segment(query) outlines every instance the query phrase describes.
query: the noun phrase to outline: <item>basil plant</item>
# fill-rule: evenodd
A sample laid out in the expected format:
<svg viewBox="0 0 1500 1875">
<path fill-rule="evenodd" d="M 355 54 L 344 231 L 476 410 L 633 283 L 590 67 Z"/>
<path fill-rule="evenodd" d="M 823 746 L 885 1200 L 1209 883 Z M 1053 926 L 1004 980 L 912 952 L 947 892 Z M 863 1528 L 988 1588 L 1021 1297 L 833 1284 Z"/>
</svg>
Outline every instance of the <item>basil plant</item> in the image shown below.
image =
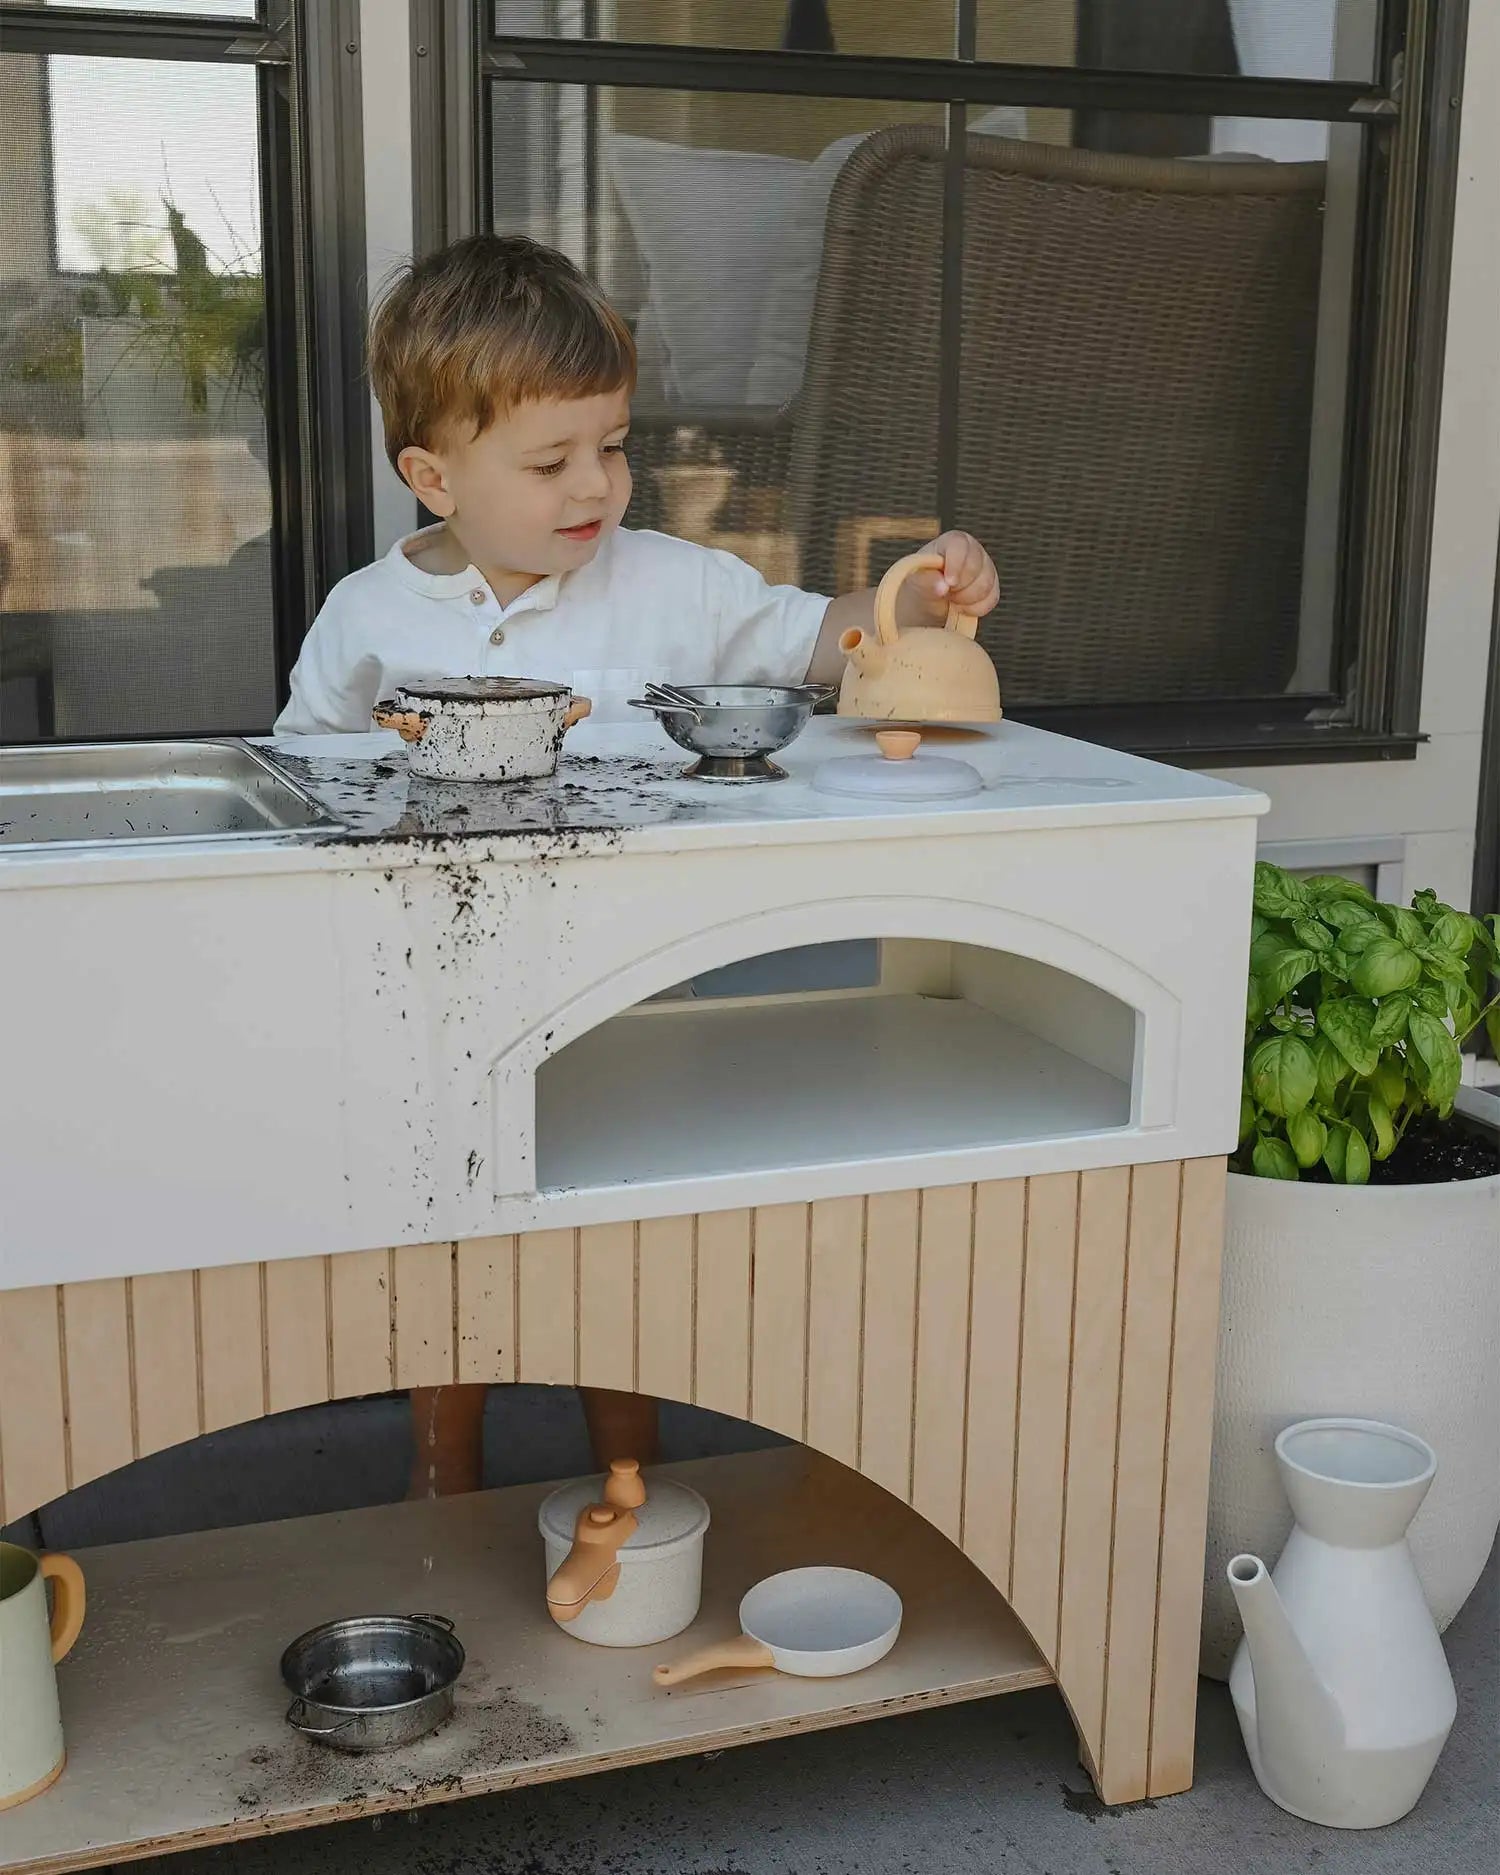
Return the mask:
<svg viewBox="0 0 1500 1875">
<path fill-rule="evenodd" d="M 1461 1075 L 1460 1043 L 1482 1023 L 1500 1054 L 1500 997 L 1487 1000 L 1492 977 L 1500 971 L 1500 915 L 1483 919 L 1456 911 L 1424 889 L 1408 908 L 1377 902 L 1360 884 L 1329 874 L 1299 880 L 1272 864 L 1258 863 L 1255 878 L 1239 1146 L 1232 1163 L 1238 1171 L 1291 1181 L 1321 1164 L 1333 1181 L 1356 1185 L 1369 1181 L 1372 1162 L 1389 1158 L 1414 1120 L 1428 1114 L 1444 1120 L 1452 1111 Z"/>
</svg>

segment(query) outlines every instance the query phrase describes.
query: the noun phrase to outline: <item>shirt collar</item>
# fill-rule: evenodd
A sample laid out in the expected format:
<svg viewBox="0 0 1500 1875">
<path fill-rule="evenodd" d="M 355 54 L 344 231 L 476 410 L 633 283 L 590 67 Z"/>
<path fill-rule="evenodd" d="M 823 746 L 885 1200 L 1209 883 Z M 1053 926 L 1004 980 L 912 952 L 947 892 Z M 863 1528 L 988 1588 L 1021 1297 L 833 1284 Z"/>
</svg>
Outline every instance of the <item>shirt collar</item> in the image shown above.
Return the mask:
<svg viewBox="0 0 1500 1875">
<path fill-rule="evenodd" d="M 477 586 L 487 586 L 482 573 L 470 563 L 461 573 L 433 574 L 416 565 L 408 556 L 406 550 L 412 543 L 435 536 L 444 527 L 442 522 L 396 540 L 385 557 L 387 566 L 402 585 L 426 597 L 437 600 L 464 598 Z M 501 610 L 505 617 L 526 610 L 549 611 L 555 607 L 560 595 L 563 575 L 544 577 Z"/>
</svg>

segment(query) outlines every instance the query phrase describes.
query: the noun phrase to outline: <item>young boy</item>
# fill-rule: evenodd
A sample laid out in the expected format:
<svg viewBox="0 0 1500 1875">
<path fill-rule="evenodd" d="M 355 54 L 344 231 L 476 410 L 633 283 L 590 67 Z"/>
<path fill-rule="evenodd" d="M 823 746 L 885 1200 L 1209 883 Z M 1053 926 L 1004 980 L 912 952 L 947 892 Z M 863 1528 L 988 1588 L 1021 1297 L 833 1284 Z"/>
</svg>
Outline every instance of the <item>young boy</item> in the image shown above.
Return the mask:
<svg viewBox="0 0 1500 1875">
<path fill-rule="evenodd" d="M 872 627 L 874 594 L 866 590 L 830 599 L 768 582 L 731 554 L 621 525 L 633 489 L 625 452 L 636 366 L 632 334 L 596 288 L 568 259 L 525 238 L 482 235 L 463 240 L 409 268 L 389 288 L 371 322 L 370 370 L 391 463 L 438 523 L 401 540 L 379 561 L 343 579 L 329 595 L 302 647 L 276 734 L 369 731 L 373 704 L 405 682 L 443 676 L 503 675 L 553 680 L 589 692 L 593 678 L 612 669 L 670 682 L 835 682 L 843 669 L 837 641 L 850 626 Z M 443 1389 L 414 1403 L 419 1438 L 412 1480 L 419 1490 L 477 1486 L 483 1387 Z M 901 626 L 943 625 L 950 601 L 979 616 L 994 608 L 999 588 L 992 560 L 971 535 L 949 531 L 930 544 L 944 570 L 907 580 L 897 600 Z M 584 1402 L 596 1459 L 654 1456 L 655 1403 L 584 1389 Z"/>
</svg>

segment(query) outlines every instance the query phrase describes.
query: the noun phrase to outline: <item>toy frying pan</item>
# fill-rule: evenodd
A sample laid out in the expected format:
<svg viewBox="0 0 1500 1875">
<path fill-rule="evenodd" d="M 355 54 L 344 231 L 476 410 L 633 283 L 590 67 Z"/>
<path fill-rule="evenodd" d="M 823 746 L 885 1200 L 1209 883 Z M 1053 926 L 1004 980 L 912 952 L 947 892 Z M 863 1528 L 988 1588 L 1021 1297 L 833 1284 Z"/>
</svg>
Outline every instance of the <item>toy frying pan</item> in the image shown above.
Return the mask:
<svg viewBox="0 0 1500 1875">
<path fill-rule="evenodd" d="M 858 1671 L 879 1662 L 895 1645 L 902 1619 L 902 1603 L 896 1591 L 876 1577 L 844 1567 L 817 1566 L 791 1570 L 766 1578 L 747 1592 L 740 1605 L 741 1634 L 733 1639 L 705 1646 L 675 1663 L 656 1666 L 652 1680 L 667 1688 L 712 1670 L 770 1668 L 801 1677 L 833 1677 Z"/>
</svg>

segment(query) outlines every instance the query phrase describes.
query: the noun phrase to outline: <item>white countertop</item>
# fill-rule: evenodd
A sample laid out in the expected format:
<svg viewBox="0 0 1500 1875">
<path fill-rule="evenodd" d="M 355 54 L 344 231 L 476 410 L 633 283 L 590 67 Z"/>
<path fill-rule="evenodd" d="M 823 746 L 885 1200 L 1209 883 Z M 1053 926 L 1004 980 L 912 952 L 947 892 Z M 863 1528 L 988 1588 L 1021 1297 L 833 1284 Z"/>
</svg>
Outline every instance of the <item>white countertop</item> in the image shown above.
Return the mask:
<svg viewBox="0 0 1500 1875">
<path fill-rule="evenodd" d="M 344 824 L 340 831 L 257 841 L 111 842 L 92 849 L 0 849 L 0 887 L 416 866 L 451 861 L 523 861 L 577 854 L 787 845 L 1255 816 L 1267 811 L 1265 796 L 1198 774 L 1010 722 L 986 730 L 930 732 L 925 749 L 969 762 L 985 780 L 982 792 L 956 801 L 861 800 L 823 793 L 810 785 L 818 765 L 836 756 L 872 754 L 874 740 L 867 726 L 824 717 L 775 758 L 789 778 L 774 783 L 734 784 L 686 781 L 684 756 L 651 724 L 584 725 L 571 734 L 556 776 L 540 783 L 443 784 L 411 777 L 400 740 L 390 735 L 292 737 L 264 746 Z"/>
</svg>

